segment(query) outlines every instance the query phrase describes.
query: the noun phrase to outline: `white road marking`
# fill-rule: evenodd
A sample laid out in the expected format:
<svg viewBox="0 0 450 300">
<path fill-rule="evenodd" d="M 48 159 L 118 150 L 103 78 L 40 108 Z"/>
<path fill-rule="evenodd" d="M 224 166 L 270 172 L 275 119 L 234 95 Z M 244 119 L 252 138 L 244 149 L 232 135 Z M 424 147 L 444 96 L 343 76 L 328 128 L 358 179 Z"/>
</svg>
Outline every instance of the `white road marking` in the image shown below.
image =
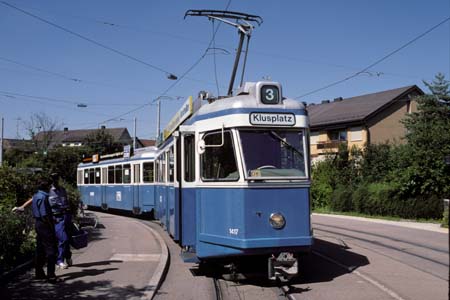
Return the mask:
<svg viewBox="0 0 450 300">
<path fill-rule="evenodd" d="M 159 261 L 161 255 L 159 254 L 126 254 L 116 253 L 109 259 L 112 260 L 118 260 L 126 262 L 132 262 L 151 261 Z"/>
</svg>

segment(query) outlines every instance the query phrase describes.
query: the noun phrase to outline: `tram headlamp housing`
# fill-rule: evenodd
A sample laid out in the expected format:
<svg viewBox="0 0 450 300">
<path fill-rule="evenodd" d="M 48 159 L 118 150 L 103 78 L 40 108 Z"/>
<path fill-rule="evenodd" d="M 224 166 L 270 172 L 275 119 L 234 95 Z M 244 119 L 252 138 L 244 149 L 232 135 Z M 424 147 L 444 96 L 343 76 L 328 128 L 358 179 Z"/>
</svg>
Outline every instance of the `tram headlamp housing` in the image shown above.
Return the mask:
<svg viewBox="0 0 450 300">
<path fill-rule="evenodd" d="M 269 221 L 271 226 L 275 229 L 281 229 L 285 226 L 286 222 L 284 216 L 280 213 L 272 213 L 270 216 Z"/>
</svg>

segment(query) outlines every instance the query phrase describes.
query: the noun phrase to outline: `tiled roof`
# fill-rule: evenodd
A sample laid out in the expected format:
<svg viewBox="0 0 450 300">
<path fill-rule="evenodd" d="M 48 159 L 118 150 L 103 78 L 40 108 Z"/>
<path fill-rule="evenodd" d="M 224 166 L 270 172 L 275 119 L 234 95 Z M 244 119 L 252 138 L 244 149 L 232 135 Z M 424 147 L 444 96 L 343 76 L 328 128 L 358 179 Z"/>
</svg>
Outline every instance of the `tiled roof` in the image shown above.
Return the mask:
<svg viewBox="0 0 450 300">
<path fill-rule="evenodd" d="M 79 142 L 83 142 L 88 135 L 96 132 L 103 129 L 81 129 L 79 130 L 53 131 L 51 134 L 51 138 L 54 143 L 62 143 Z M 124 134 L 125 134 L 129 137 L 128 129 L 124 128 L 104 128 L 105 132 L 113 136 L 115 141 L 120 141 Z M 35 139 L 39 140 L 43 139 L 46 133 L 44 132 L 39 132 L 35 137 Z"/>
<path fill-rule="evenodd" d="M 142 145 L 144 147 L 155 146 L 156 142 L 155 140 L 145 139 L 138 139 L 138 140 Z"/>
<path fill-rule="evenodd" d="M 5 150 L 10 149 L 16 149 L 24 151 L 33 151 L 34 147 L 32 146 L 34 146 L 31 140 L 17 139 L 5 139 L 7 138 L 3 139 L 3 146 Z"/>
<path fill-rule="evenodd" d="M 410 93 L 419 94 L 424 94 L 417 86 L 413 85 L 400 88 L 364 95 L 353 97 L 321 104 L 312 105 L 308 105 L 307 108 L 309 114 L 311 127 L 362 121 L 371 116 L 375 113 L 390 105 L 394 101 Z"/>
</svg>

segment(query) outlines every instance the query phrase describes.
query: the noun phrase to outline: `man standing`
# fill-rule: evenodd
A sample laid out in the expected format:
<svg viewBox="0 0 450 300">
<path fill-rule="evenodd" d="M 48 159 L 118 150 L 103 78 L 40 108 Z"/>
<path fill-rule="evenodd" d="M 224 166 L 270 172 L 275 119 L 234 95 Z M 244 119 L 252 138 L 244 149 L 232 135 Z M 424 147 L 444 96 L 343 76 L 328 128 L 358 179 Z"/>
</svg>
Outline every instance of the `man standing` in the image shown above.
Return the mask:
<svg viewBox="0 0 450 300">
<path fill-rule="evenodd" d="M 66 190 L 61 186 L 59 184 L 59 174 L 55 173 L 51 173 L 52 181 L 52 186 L 49 193 L 49 202 L 52 210 L 55 223 L 55 231 L 58 242 L 58 254 L 56 263 L 59 268 L 64 269 L 72 265 L 72 263 L 69 238 L 70 238 L 70 229 L 72 225 L 72 218 Z M 66 259 L 67 265 L 65 262 Z"/>
<path fill-rule="evenodd" d="M 35 219 L 36 242 L 37 242 L 36 248 L 35 275 L 37 279 L 43 279 L 47 278 L 50 283 L 57 283 L 57 278 L 55 274 L 56 252 L 56 239 L 52 211 L 48 201 L 50 183 L 46 180 L 42 180 L 39 185 L 37 193 L 32 196 L 32 212 Z M 47 261 L 47 275 L 45 274 L 43 269 L 45 262 L 45 257 Z"/>
</svg>

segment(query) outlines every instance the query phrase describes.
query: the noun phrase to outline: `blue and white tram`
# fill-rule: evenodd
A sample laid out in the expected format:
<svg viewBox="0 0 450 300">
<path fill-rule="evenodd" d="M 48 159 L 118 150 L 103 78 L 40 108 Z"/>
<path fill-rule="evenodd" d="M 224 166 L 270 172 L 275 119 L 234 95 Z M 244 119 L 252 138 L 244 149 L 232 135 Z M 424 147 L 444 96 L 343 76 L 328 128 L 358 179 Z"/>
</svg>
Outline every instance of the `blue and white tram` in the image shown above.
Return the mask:
<svg viewBox="0 0 450 300">
<path fill-rule="evenodd" d="M 106 209 L 110 208 L 131 211 L 137 214 L 144 212 L 152 212 L 155 206 L 154 197 L 154 167 L 155 147 L 139 149 L 132 158 L 124 158 L 122 153 L 103 155 L 94 155 L 90 162 L 80 164 L 77 169 L 77 181 L 82 200 L 85 205 Z"/>
<path fill-rule="evenodd" d="M 304 105 L 294 100 L 283 97 L 281 85 L 275 82 L 244 83 L 235 96 L 213 100 L 200 97 L 194 102 L 191 96 L 184 104 L 165 129 L 157 147 L 149 152 L 139 152 L 132 157 L 80 164 L 78 170 L 78 182 L 84 203 L 91 206 L 122 209 L 137 212 L 153 211 L 155 217 L 173 238 L 182 246 L 184 259 L 193 258 L 203 261 L 242 256 L 268 256 L 269 278 L 285 275 L 295 275 L 298 270 L 299 253 L 308 252 L 313 242 L 310 214 L 309 119 Z"/>
<path fill-rule="evenodd" d="M 283 97 L 281 85 L 275 82 L 245 83 L 236 95 L 214 101 L 188 100 L 169 124 L 163 135 L 163 141 L 158 147 L 155 162 L 155 199 L 156 215 L 166 229 L 187 253 L 194 254 L 199 260 L 250 255 L 265 255 L 269 257 L 270 277 L 274 278 L 279 267 L 285 272 L 297 273 L 298 253 L 309 251 L 313 241 L 310 216 L 310 182 L 308 126 L 309 122 L 306 110 L 302 103 Z"/>
</svg>

